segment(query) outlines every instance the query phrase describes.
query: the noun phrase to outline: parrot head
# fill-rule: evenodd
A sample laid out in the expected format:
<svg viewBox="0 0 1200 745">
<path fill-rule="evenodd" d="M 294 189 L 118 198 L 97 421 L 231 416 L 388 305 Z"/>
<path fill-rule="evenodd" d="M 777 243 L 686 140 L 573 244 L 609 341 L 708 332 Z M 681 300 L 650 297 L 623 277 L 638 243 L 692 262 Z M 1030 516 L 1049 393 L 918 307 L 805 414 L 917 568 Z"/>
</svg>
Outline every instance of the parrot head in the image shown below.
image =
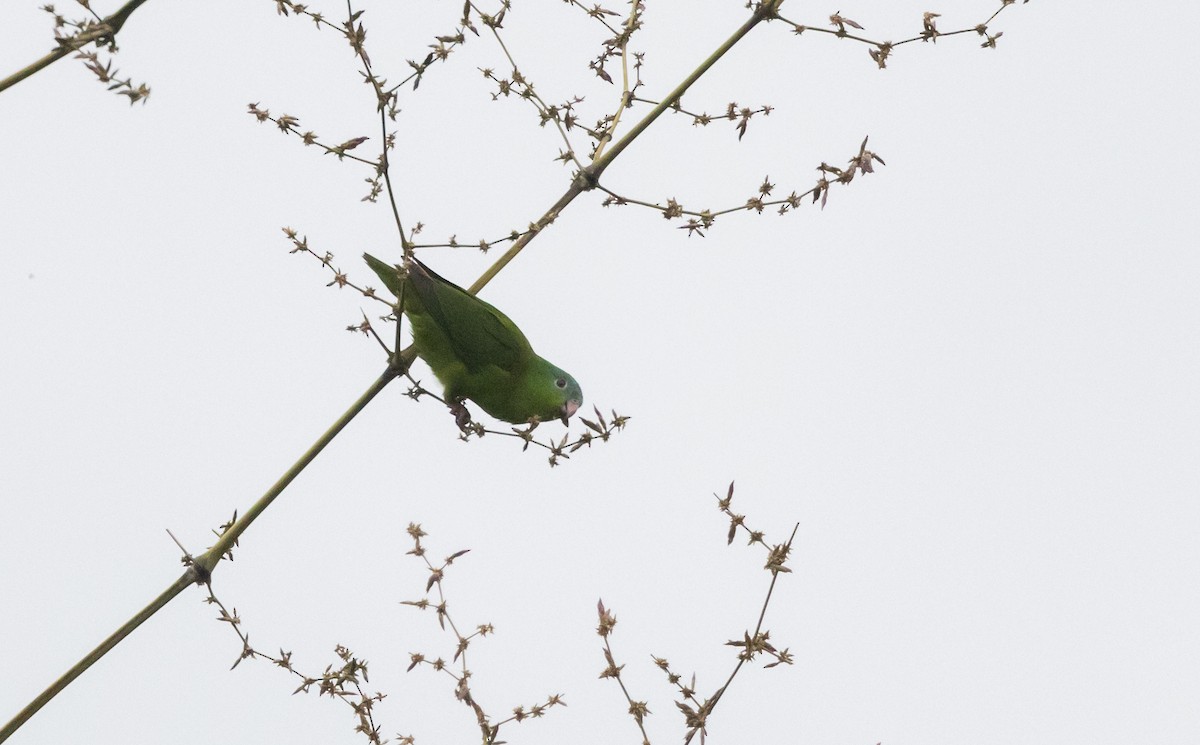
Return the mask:
<svg viewBox="0 0 1200 745">
<path fill-rule="evenodd" d="M 555 400 L 558 404 L 557 413 L 564 425 L 568 425 L 568 419 L 575 414 L 582 404 L 583 398 L 581 388 L 577 381 L 568 373 L 548 363 L 548 371 L 555 393 Z"/>
</svg>

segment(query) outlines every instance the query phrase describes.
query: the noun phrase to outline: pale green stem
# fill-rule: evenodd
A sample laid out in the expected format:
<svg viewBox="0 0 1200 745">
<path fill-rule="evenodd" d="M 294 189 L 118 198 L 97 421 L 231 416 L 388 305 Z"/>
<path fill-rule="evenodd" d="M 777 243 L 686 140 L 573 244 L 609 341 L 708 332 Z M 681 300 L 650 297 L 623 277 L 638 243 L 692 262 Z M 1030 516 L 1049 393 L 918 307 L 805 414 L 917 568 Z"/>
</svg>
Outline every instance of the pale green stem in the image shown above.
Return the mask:
<svg viewBox="0 0 1200 745">
<path fill-rule="evenodd" d="M 318 439 L 274 485 L 220 536 L 216 544 L 195 560 L 193 566 L 141 611 L 113 633 L 27 705 L 0 730 L 0 743 L 4 742 L 31 717 L 75 679 L 191 584 L 206 581 L 217 564 L 242 533 L 299 474 L 384 387 L 399 374 L 396 367 L 390 365 L 363 395 Z"/>
<path fill-rule="evenodd" d="M 280 478 L 273 486 L 221 535 L 218 541 L 195 561 L 200 570 L 210 573 L 228 550 L 232 547 L 243 532 L 299 474 L 379 392 L 399 374 L 397 368 L 390 366 L 372 385 Z"/>
<path fill-rule="evenodd" d="M 773 17 L 780 0 L 765 4 L 755 11 L 753 15 L 691 73 L 654 108 L 649 112 L 628 132 L 600 158 L 592 163 L 585 174 L 592 182 L 597 181 L 604 170 L 639 136 L 665 111 L 678 103 L 686 91 L 759 23 Z"/>
<path fill-rule="evenodd" d="M 141 611 L 118 629 L 53 683 L 19 712 L 0 731 L 0 743 L 4 742 L 32 716 L 83 672 L 96 662 L 145 621 L 169 602 L 187 587 L 195 582 L 195 573 L 190 570 L 185 573 Z"/>
</svg>

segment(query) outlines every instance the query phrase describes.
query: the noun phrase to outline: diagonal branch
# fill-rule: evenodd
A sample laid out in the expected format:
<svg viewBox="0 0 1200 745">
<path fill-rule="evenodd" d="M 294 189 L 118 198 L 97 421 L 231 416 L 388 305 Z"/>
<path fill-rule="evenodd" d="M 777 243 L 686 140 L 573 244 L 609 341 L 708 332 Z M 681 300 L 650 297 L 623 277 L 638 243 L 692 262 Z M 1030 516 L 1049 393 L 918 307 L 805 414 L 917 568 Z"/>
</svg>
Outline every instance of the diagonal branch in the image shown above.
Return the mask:
<svg viewBox="0 0 1200 745">
<path fill-rule="evenodd" d="M 251 508 L 222 533 L 216 544 L 195 560 L 185 573 L 141 611 L 107 638 L 28 704 L 0 729 L 0 743 L 4 742 L 38 711 L 86 670 L 106 654 L 144 622 L 175 598 L 190 584 L 207 582 L 215 567 L 245 530 L 300 473 L 383 388 L 400 373 L 395 366 L 389 366 L 380 376 L 299 459 Z"/>
<path fill-rule="evenodd" d="M 125 5 L 97 25 L 78 35 L 62 42 L 59 47 L 42 58 L 0 81 L 0 92 L 31 76 L 62 58 L 91 44 L 99 42 L 104 43 L 111 42 L 135 10 L 148 0 L 129 0 Z"/>
<path fill-rule="evenodd" d="M 758 5 L 750 18 L 693 71 L 653 109 L 649 112 L 606 152 L 583 169 L 568 189 L 544 215 L 467 289 L 473 294 L 477 293 L 523 250 L 528 243 L 557 218 L 558 214 L 580 194 L 595 187 L 604 170 L 639 136 L 662 114 L 678 102 L 684 93 L 721 58 L 761 22 L 775 17 L 777 9 L 782 0 L 769 0 Z"/>
</svg>

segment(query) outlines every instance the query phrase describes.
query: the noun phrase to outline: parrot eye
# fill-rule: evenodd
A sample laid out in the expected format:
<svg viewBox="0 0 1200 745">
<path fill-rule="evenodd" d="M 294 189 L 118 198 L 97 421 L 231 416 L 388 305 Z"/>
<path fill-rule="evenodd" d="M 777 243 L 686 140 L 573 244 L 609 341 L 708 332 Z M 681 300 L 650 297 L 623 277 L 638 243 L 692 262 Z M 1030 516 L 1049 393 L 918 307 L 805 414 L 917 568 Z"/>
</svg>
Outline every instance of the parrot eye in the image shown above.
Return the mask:
<svg viewBox="0 0 1200 745">
<path fill-rule="evenodd" d="M 555 385 L 560 389 L 565 389 L 567 385 L 567 381 L 563 378 L 560 377 L 555 381 Z"/>
</svg>

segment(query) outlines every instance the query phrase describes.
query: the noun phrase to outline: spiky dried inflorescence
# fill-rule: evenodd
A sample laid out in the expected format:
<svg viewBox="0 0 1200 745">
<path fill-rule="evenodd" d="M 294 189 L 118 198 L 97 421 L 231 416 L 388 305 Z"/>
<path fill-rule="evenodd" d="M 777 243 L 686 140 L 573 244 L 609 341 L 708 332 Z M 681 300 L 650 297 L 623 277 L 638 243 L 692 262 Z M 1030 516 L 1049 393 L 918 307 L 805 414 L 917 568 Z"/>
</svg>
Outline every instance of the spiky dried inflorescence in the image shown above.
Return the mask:
<svg viewBox="0 0 1200 745">
<path fill-rule="evenodd" d="M 651 712 L 646 701 L 636 700 L 632 697 L 621 676 L 624 665 L 618 665 L 613 654 L 610 639 L 617 622 L 615 615 L 599 600 L 597 604 L 598 622 L 597 633 L 603 640 L 603 647 L 602 652 L 607 665 L 598 676 L 602 679 L 612 679 L 617 682 L 627 703 L 627 711 L 633 718 L 642 736 L 643 743 L 648 743 L 649 739 L 644 726 L 646 718 Z"/>
<path fill-rule="evenodd" d="M 636 205 L 658 211 L 666 220 L 689 217 L 678 229 L 686 230 L 689 236 L 694 233 L 704 237 L 719 216 L 734 213 L 751 211 L 761 215 L 767 207 L 778 207 L 777 214 L 783 215 L 799 207 L 808 199 L 813 203 L 820 202 L 822 209 L 827 203 L 831 187 L 834 183 L 849 184 L 857 174 L 874 173 L 874 163 L 885 164 L 882 157 L 866 148 L 868 139 L 864 138 L 857 153 L 849 159 L 847 168 L 839 168 L 823 162 L 815 169 L 820 174 L 814 186 L 803 192 L 792 191 L 784 198 L 768 199 L 777 187 L 767 175 L 756 189 L 757 193 L 747 199 L 742 204 L 717 210 L 707 209 L 698 211 L 686 208 L 673 198 L 666 200 L 666 204 L 642 200 L 618 194 L 602 186 L 597 187 L 608 195 L 602 204 L 606 206 Z"/>
<path fill-rule="evenodd" d="M 798 526 L 794 528 L 786 543 L 770 546 L 765 542 L 765 533 L 747 528 L 745 516 L 731 511 L 735 485 L 731 481 L 725 497 L 718 497 L 718 509 L 730 519 L 727 544 L 731 543 L 739 531 L 747 532 L 750 545 L 762 545 L 768 552 L 766 568 L 772 575 L 753 630 L 744 631 L 740 639 L 727 641 L 726 645 L 739 649 L 736 664 L 724 683 L 707 697 L 699 697 L 695 672 L 685 684 L 684 676 L 674 671 L 666 658 L 653 656 L 653 664 L 665 673 L 668 684 L 675 689 L 678 699 L 675 704 L 685 720 L 684 743 L 689 743 L 698 734 L 704 739 L 709 718 L 720 700 L 745 663 L 765 654 L 773 660 L 763 666 L 771 669 L 781 664 L 792 664 L 793 658 L 789 650 L 776 648 L 770 641 L 770 632 L 762 627 L 778 576 L 791 571 L 786 565 Z M 643 721 L 650 711 L 646 702 L 633 699 L 622 678 L 624 664 L 618 664 L 610 643 L 617 623 L 616 615 L 600 601 L 597 605 L 598 619 L 597 634 L 602 637 L 605 666 L 599 677 L 617 681 L 628 704 L 628 710 L 640 729 L 644 742 L 648 742 Z"/>
<path fill-rule="evenodd" d="M 301 681 L 292 694 L 308 693 L 315 689 L 319 695 L 339 700 L 350 707 L 356 719 L 355 731 L 363 735 L 371 745 L 384 745 L 387 741 L 382 738 L 374 717 L 374 706 L 387 696 L 381 692 L 368 693 L 363 686 L 369 683 L 368 663 L 340 644 L 334 648 L 338 662 L 329 664 L 321 674 L 314 675 L 303 673 L 294 666 L 292 653 L 280 647 L 277 654 L 262 651 L 251 644 L 248 633 L 243 626 L 243 620 L 236 607 L 227 607 L 216 595 L 212 585 L 211 577 L 205 576 L 202 582 L 208 590 L 203 602 L 218 607 L 217 620 L 228 625 L 241 642 L 241 649 L 230 669 L 235 669 L 245 660 L 261 659 L 283 669 Z M 213 531 L 218 536 L 224 535 L 237 520 L 236 512 L 232 519 Z M 194 559 L 181 545 L 185 565 L 194 566 Z M 232 552 L 225 557 L 232 560 Z"/>
<path fill-rule="evenodd" d="M 420 667 L 429 667 L 436 672 L 446 673 L 453 682 L 453 692 L 456 699 L 471 708 L 485 745 L 496 743 L 500 728 L 506 724 L 544 716 L 547 710 L 555 706 L 566 706 L 562 693 L 549 695 L 544 702 L 527 706 L 519 705 L 511 708 L 511 715 L 495 722 L 474 695 L 469 684 L 472 673 L 467 664 L 467 653 L 472 641 L 494 633 L 494 627 L 489 623 L 477 624 L 472 632 L 465 634 L 460 631 L 451 615 L 444 591 L 446 571 L 457 559 L 467 554 L 469 550 L 460 550 L 449 555 L 439 565 L 431 562 L 422 540 L 428 534 L 417 524 L 409 524 L 407 532 L 414 545 L 407 553 L 421 559 L 429 572 L 425 588 L 426 595 L 416 600 L 400 601 L 405 605 L 422 610 L 434 609 L 440 629 L 453 635 L 455 650 L 449 662 L 442 656 L 432 657 L 421 652 L 411 653 L 408 672 Z M 436 598 L 427 597 L 430 591 L 436 591 Z"/>
<path fill-rule="evenodd" d="M 986 48 L 996 48 L 996 42 L 1004 33 L 989 34 L 988 25 L 1008 6 L 1015 4 L 1016 0 L 1000 0 L 1000 5 L 985 21 L 949 32 L 940 31 L 937 24 L 941 14 L 934 12 L 923 12 L 921 20 L 921 30 L 916 34 L 897 42 L 873 40 L 847 30 L 865 31 L 864 26 L 841 15 L 839 11 L 829 17 L 829 29 L 819 25 L 797 23 L 777 14 L 775 18 L 791 26 L 794 34 L 799 36 L 809 31 L 861 43 L 867 45 L 869 55 L 879 69 L 885 69 L 892 54 L 897 47 L 919 41 L 936 43 L 938 38 L 974 33 L 987 39 L 980 46 Z"/>
<path fill-rule="evenodd" d="M 562 694 L 551 694 L 542 702 L 511 707 L 509 716 L 494 722 L 474 696 L 469 685 L 472 674 L 467 665 L 467 652 L 473 640 L 495 633 L 493 626 L 487 623 L 479 624 L 468 635 L 460 632 L 452 617 L 443 591 L 446 571 L 456 560 L 467 554 L 468 549 L 453 552 L 436 565 L 430 561 L 422 539 L 428 535 L 419 524 L 410 523 L 406 531 L 414 546 L 406 553 L 423 561 L 429 572 L 424 591 L 436 590 L 436 600 L 426 597 L 401 603 L 421 610 L 434 609 L 441 629 L 449 631 L 454 637 L 455 650 L 449 662 L 442 657 L 431 658 L 423 653 L 410 653 L 409 672 L 421 665 L 445 673 L 453 680 L 452 695 L 472 709 L 481 732 L 483 745 L 494 745 L 501 727 L 506 724 L 540 718 L 552 707 L 567 705 Z M 251 644 L 243 620 L 236 607 L 228 607 L 216 596 L 210 580 L 206 580 L 207 594 L 203 602 L 218 606 L 217 620 L 228 625 L 240 640 L 241 649 L 231 668 L 236 669 L 243 660 L 264 660 L 283 669 L 300 680 L 292 695 L 317 691 L 318 695 L 340 700 L 351 708 L 356 719 L 355 731 L 363 735 L 371 745 L 385 745 L 388 741 L 381 736 L 381 726 L 376 723 L 375 706 L 388 696 L 381 692 L 369 693 L 365 687 L 369 682 L 369 663 L 341 644 L 335 646 L 336 662 L 327 665 L 319 675 L 300 672 L 293 661 L 293 653 L 280 647 L 277 653 L 265 652 Z M 411 735 L 397 735 L 399 744 L 415 742 Z M 192 557 L 184 549 L 184 562 L 189 563 Z M 214 531 L 220 534 L 229 528 L 227 524 Z"/>
<path fill-rule="evenodd" d="M 115 55 L 119 50 L 116 41 L 116 35 L 124 21 L 133 10 L 134 5 L 128 5 L 121 11 L 108 18 L 102 18 L 91 8 L 89 0 L 75 0 L 89 14 L 81 18 L 71 19 L 59 13 L 54 5 L 46 4 L 40 8 L 53 17 L 54 38 L 57 49 L 51 56 L 53 60 L 75 51 L 75 59 L 83 60 L 84 66 L 96 76 L 99 82 L 118 95 L 126 97 L 131 105 L 140 101 L 144 104 L 150 96 L 150 88 L 144 83 L 135 85 L 130 77 L 120 78 L 118 70 L 114 68 L 112 58 L 102 59 L 98 50 L 103 50 L 109 55 Z M 0 90 L 26 74 L 30 74 L 45 65 L 36 64 L 32 67 L 7 80 Z M 95 50 L 86 50 L 87 46 L 94 46 Z"/>
</svg>

